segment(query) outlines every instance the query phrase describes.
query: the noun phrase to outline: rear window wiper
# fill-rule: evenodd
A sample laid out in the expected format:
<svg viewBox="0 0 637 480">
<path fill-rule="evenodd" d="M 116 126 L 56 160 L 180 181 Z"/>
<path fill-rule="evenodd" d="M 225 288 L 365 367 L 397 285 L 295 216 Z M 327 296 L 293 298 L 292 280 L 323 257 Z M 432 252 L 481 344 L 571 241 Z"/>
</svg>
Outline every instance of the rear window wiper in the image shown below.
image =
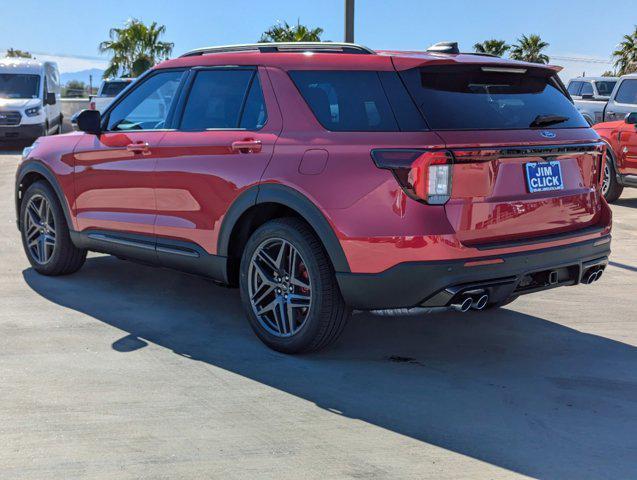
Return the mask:
<svg viewBox="0 0 637 480">
<path fill-rule="evenodd" d="M 534 127 L 543 127 L 556 124 L 562 123 L 568 121 L 569 117 L 558 115 L 554 115 L 550 114 L 548 115 L 539 115 L 533 120 L 529 126 L 533 128 Z"/>
</svg>

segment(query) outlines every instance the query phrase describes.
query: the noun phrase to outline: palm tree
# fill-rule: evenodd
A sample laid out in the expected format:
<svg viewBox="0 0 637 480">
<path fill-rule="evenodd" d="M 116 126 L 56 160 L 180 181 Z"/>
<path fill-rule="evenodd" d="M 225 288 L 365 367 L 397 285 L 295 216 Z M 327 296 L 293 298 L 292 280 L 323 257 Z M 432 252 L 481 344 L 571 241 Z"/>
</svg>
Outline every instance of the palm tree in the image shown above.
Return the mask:
<svg viewBox="0 0 637 480">
<path fill-rule="evenodd" d="M 278 22 L 263 33 L 259 41 L 264 43 L 275 42 L 316 42 L 321 41 L 321 36 L 323 33 L 323 29 L 318 27 L 311 29 L 304 25 L 300 25 L 300 20 L 297 20 L 296 26 L 292 26 L 285 22 Z"/>
<path fill-rule="evenodd" d="M 635 26 L 635 30 L 632 34 L 624 35 L 621 43 L 617 46 L 617 50 L 612 53 L 615 60 L 614 64 L 617 70 L 619 75 L 622 75 L 635 72 L 637 71 L 637 26 Z"/>
<path fill-rule="evenodd" d="M 166 30 L 165 25 L 158 25 L 154 22 L 148 26 L 138 19 L 132 19 L 125 23 L 125 28 L 112 28 L 109 32 L 110 40 L 99 43 L 99 52 L 104 53 L 110 53 L 111 57 L 109 65 L 103 74 L 104 78 L 116 76 L 137 77 L 160 61 L 168 58 L 172 51 L 174 44 L 169 42 L 164 42 L 159 40 Z"/>
<path fill-rule="evenodd" d="M 477 53 L 493 55 L 498 57 L 502 57 L 511 47 L 503 40 L 490 39 L 474 45 L 474 51 Z"/>
<path fill-rule="evenodd" d="M 18 50 L 18 49 L 9 48 L 6 53 L 6 57 L 15 58 L 26 58 L 30 59 L 33 58 L 32 54 L 27 51 Z"/>
<path fill-rule="evenodd" d="M 549 44 L 543 41 L 539 35 L 523 35 L 517 40 L 517 44 L 513 45 L 510 57 L 516 60 L 520 60 L 533 63 L 547 64 L 549 61 L 549 57 L 541 52 L 549 46 Z"/>
</svg>

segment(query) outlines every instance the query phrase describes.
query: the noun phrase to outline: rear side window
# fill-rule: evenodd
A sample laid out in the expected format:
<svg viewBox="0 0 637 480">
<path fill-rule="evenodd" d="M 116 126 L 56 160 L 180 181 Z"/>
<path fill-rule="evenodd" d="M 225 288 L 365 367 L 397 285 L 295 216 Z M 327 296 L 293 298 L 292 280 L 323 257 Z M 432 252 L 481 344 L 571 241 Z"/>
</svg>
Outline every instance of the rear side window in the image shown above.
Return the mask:
<svg viewBox="0 0 637 480">
<path fill-rule="evenodd" d="M 551 124 L 549 128 L 563 128 L 588 127 L 587 123 L 561 89 L 552 71 L 542 68 L 530 68 L 524 73 L 490 71 L 485 67 L 469 65 L 450 65 L 410 69 L 400 73 L 430 128 L 436 130 L 529 129 L 538 118 L 549 116 L 565 117 L 563 121 Z"/>
<path fill-rule="evenodd" d="M 204 70 L 197 73 L 187 100 L 182 119 L 180 129 L 190 131 L 198 131 L 210 129 L 242 129 L 253 130 L 261 128 L 267 119 L 263 96 L 256 71 L 252 69 L 233 69 L 231 70 Z"/>
<path fill-rule="evenodd" d="M 396 102 L 411 102 L 411 115 L 418 114 L 398 78 L 385 77 L 381 84 L 381 76 L 386 72 L 364 71 L 293 71 L 289 74 L 305 100 L 320 123 L 327 129 L 333 131 L 399 131 L 400 127 L 384 89 L 383 83 L 393 90 L 391 94 Z M 417 129 L 425 127 L 421 118 Z"/>
<path fill-rule="evenodd" d="M 576 81 L 569 83 L 568 90 L 569 94 L 574 96 L 578 96 L 583 83 L 584 82 L 574 82 Z"/>
<path fill-rule="evenodd" d="M 616 102 L 630 104 L 637 104 L 637 80 L 624 80 L 620 85 L 619 89 L 616 96 Z"/>
<path fill-rule="evenodd" d="M 580 95 L 592 95 L 594 94 L 592 84 L 588 82 L 584 82 Z"/>
</svg>

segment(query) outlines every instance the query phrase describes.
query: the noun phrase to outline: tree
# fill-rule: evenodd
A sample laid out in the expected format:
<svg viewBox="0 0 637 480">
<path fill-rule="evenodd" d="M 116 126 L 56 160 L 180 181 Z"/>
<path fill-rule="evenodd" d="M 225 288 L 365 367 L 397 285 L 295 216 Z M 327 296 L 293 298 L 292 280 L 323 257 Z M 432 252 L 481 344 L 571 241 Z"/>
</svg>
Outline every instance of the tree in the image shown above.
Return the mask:
<svg viewBox="0 0 637 480">
<path fill-rule="evenodd" d="M 86 89 L 86 85 L 84 82 L 77 80 L 70 80 L 65 86 L 62 92 L 64 97 L 84 97 Z"/>
<path fill-rule="evenodd" d="M 148 26 L 138 19 L 130 19 L 123 28 L 112 28 L 109 32 L 110 39 L 99 44 L 99 52 L 104 53 L 109 53 L 111 57 L 109 65 L 103 74 L 104 78 L 116 76 L 131 77 L 137 77 L 160 61 L 168 58 L 173 50 L 174 43 L 159 41 L 160 37 L 165 34 L 167 28 L 163 25 L 158 25 L 154 22 Z"/>
<path fill-rule="evenodd" d="M 608 70 L 604 72 L 603 72 L 601 76 L 604 77 L 614 77 L 618 76 L 615 72 Z"/>
<path fill-rule="evenodd" d="M 18 50 L 18 49 L 9 48 L 6 53 L 6 57 L 15 58 L 26 58 L 30 59 L 33 58 L 32 54 L 27 51 Z"/>
<path fill-rule="evenodd" d="M 292 26 L 285 22 L 278 22 L 263 33 L 259 41 L 264 43 L 275 42 L 316 42 L 321 41 L 321 36 L 323 33 L 323 29 L 318 27 L 311 29 L 304 25 L 300 25 L 300 20 L 297 20 L 296 26 Z"/>
<path fill-rule="evenodd" d="M 618 75 L 622 75 L 637 72 L 637 27 L 636 25 L 633 34 L 624 35 L 622 42 L 618 45 L 616 50 L 612 53 L 615 60 L 614 65 L 616 67 Z"/>
<path fill-rule="evenodd" d="M 522 35 L 512 47 L 510 57 L 516 60 L 520 60 L 533 63 L 547 64 L 549 61 L 549 57 L 541 52 L 549 46 L 549 44 L 543 41 L 539 35 Z"/>
<path fill-rule="evenodd" d="M 503 40 L 490 39 L 474 45 L 474 50 L 476 53 L 487 54 L 493 55 L 498 57 L 502 57 L 511 47 Z"/>
</svg>

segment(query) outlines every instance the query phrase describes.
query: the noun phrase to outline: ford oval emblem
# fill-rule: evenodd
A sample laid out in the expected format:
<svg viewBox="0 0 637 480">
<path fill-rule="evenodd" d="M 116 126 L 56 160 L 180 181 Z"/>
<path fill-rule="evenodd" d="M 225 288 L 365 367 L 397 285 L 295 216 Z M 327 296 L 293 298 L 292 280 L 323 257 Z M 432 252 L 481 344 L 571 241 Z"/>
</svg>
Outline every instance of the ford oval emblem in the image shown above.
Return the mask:
<svg viewBox="0 0 637 480">
<path fill-rule="evenodd" d="M 548 131 L 541 131 L 540 133 L 542 137 L 546 138 L 551 139 L 555 138 L 557 136 L 555 133 Z"/>
</svg>

